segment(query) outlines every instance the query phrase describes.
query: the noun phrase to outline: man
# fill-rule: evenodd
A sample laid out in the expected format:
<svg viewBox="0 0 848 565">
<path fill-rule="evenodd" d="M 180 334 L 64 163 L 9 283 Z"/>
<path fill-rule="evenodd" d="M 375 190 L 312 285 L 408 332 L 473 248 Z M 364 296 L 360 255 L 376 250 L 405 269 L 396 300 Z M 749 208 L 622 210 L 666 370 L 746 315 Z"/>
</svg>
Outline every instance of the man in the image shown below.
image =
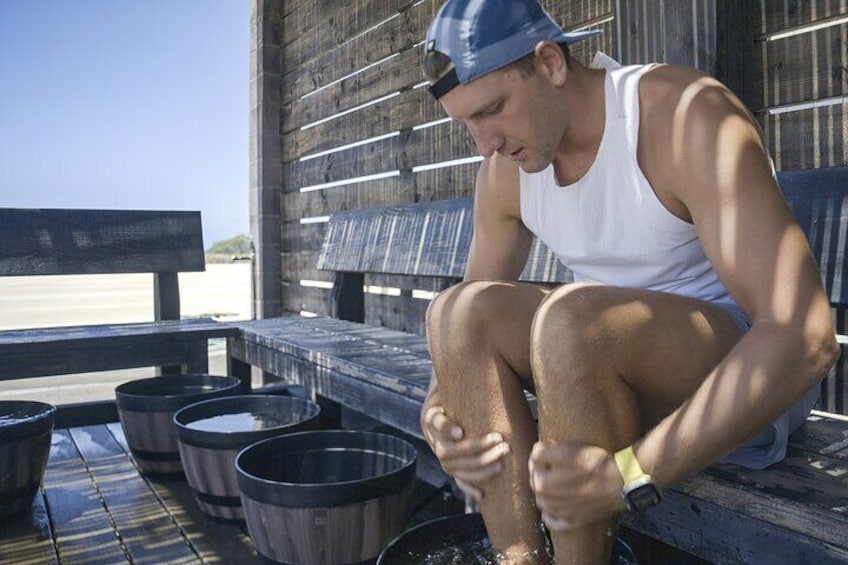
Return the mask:
<svg viewBox="0 0 848 565">
<path fill-rule="evenodd" d="M 838 354 L 827 300 L 808 244 L 779 191 L 761 133 L 746 109 L 722 84 L 693 69 L 660 65 L 598 69 L 585 67 L 569 56 L 567 45 L 592 33 L 565 34 L 534 0 L 448 0 L 430 26 L 424 48 L 431 89 L 450 117 L 466 124 L 484 158 L 475 184 L 474 233 L 464 282 L 438 295 L 428 313 L 428 335 L 435 374 L 421 415 L 424 433 L 445 470 L 479 503 L 493 544 L 515 563 L 549 562 L 540 517 L 550 530 L 556 563 L 608 563 L 616 515 L 628 509 L 640 511 L 659 503 L 662 489 L 720 459 L 754 467 L 767 467 L 785 456 L 786 436 L 803 421 L 815 401 L 817 386 Z M 517 281 L 535 232 L 575 274 L 576 283 L 549 291 Z M 523 394 L 525 388 L 538 396 L 538 432 Z"/>
</svg>

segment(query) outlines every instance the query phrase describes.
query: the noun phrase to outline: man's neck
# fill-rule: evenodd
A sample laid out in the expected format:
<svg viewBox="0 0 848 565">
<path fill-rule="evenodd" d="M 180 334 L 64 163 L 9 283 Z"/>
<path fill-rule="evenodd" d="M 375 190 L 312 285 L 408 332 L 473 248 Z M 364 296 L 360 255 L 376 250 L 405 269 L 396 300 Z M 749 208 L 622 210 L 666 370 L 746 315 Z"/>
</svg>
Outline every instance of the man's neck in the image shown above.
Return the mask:
<svg viewBox="0 0 848 565">
<path fill-rule="evenodd" d="M 568 105 L 571 118 L 569 125 L 555 155 L 553 163 L 556 181 L 561 186 L 572 184 L 584 176 L 595 160 L 605 129 L 606 108 L 605 83 L 606 72 L 601 69 L 590 69 L 576 62 L 572 62 L 568 82 L 564 90 L 564 104 Z"/>
</svg>

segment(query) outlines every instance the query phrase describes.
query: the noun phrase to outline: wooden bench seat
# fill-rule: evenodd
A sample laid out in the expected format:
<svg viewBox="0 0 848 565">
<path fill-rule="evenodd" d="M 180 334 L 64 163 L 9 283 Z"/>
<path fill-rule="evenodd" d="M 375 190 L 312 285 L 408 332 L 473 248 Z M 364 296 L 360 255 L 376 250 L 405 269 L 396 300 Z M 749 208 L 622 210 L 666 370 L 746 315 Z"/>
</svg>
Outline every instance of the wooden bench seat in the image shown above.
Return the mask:
<svg viewBox="0 0 848 565">
<path fill-rule="evenodd" d="M 179 273 L 205 270 L 200 212 L 0 208 L 0 276 L 31 276 L 100 274 L 151 273 L 154 292 L 151 314 L 154 321 L 142 323 L 95 325 L 54 328 L 0 330 L 0 380 L 4 380 L 151 366 L 161 367 L 164 373 L 189 372 L 205 373 L 208 369 L 208 339 L 232 337 L 238 330 L 210 319 L 180 319 Z M 63 427 L 118 420 L 114 400 L 58 406 L 56 426 Z"/>
<path fill-rule="evenodd" d="M 470 199 L 448 201 L 334 214 L 327 228 L 318 267 L 336 272 L 334 288 L 334 318 L 297 316 L 237 323 L 240 335 L 230 340 L 234 366 L 243 372 L 249 364 L 305 387 L 312 392 L 421 439 L 418 416 L 427 388 L 431 370 L 425 337 L 365 324 L 365 277 L 375 274 L 438 277 L 438 289 L 458 281 L 463 274 L 472 227 Z M 717 465 L 671 489 L 661 506 L 642 517 L 626 514 L 621 520 L 631 528 L 708 561 L 720 563 L 832 563 L 848 561 L 848 420 L 822 413 L 812 417 L 802 430 L 792 436 L 787 460 L 764 471 L 750 471 L 728 465 Z M 848 297 L 845 232 L 848 225 L 848 166 L 780 174 L 778 181 L 806 233 L 818 261 L 833 306 L 839 334 L 845 334 Z M 557 284 L 572 281 L 570 273 L 536 240 L 521 279 L 544 284 Z M 845 411 L 844 354 L 822 387 L 824 408 Z"/>
</svg>

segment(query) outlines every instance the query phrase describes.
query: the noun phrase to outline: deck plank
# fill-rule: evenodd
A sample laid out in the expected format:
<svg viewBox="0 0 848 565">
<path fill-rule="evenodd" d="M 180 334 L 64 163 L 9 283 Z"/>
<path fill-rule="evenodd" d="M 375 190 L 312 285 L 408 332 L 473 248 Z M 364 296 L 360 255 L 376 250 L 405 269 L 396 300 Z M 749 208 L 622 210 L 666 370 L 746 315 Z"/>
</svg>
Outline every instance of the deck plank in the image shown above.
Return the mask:
<svg viewBox="0 0 848 565">
<path fill-rule="evenodd" d="M 43 493 L 39 491 L 35 496 L 32 506 L 27 512 L 0 523 L 0 563 L 6 563 L 18 565 L 58 565 L 58 557 L 55 550 L 49 518 L 45 504 Z"/>
<path fill-rule="evenodd" d="M 123 542 L 134 564 L 170 565 L 202 563 L 183 537 L 177 525 L 151 490 L 127 455 L 104 425 L 70 429 L 71 436 L 84 459 L 108 509 Z"/>
<path fill-rule="evenodd" d="M 195 501 L 193 493 L 187 483 L 183 481 L 168 482 L 148 481 L 150 487 L 177 523 L 196 552 L 205 563 L 235 564 L 253 562 L 257 557 L 251 541 L 247 534 L 237 525 L 221 524 L 207 518 L 200 510 Z M 118 422 L 105 425 L 118 443 L 128 452 L 128 448 L 122 427 Z"/>
<path fill-rule="evenodd" d="M 54 432 L 50 455 L 43 485 L 59 558 L 62 565 L 110 565 L 129 562 L 95 485 L 86 469 L 69 433 L 65 429 Z"/>
</svg>

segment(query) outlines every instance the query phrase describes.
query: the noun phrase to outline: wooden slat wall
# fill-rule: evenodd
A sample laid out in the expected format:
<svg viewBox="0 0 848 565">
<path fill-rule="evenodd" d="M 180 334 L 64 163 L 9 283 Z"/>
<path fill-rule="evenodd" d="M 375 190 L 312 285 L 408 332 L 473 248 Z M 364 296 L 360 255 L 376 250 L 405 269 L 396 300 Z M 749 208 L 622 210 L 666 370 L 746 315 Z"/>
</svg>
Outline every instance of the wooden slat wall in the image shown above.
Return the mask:
<svg viewBox="0 0 848 565">
<path fill-rule="evenodd" d="M 271 304 L 277 291 L 280 311 L 329 314 L 332 274 L 316 268 L 326 217 L 336 211 L 471 196 L 477 162 L 426 170 L 417 167 L 477 156 L 474 144 L 462 126 L 443 122 L 420 128 L 445 117 L 440 107 L 422 87 L 420 41 L 442 0 L 254 0 L 253 113 L 251 187 L 253 232 L 266 265 L 257 267 L 257 297 L 261 303 L 263 291 Z M 574 47 L 573 54 L 586 64 L 598 49 L 626 63 L 657 61 L 696 66 L 728 82 L 759 117 L 780 170 L 846 163 L 846 103 L 770 116 L 766 109 L 788 103 L 846 96 L 846 24 L 775 41 L 760 41 L 769 34 L 847 12 L 846 0 L 572 0 L 542 0 L 544 7 L 567 29 L 598 28 L 604 35 Z M 391 283 L 401 285 L 401 296 L 372 295 L 367 301 L 366 319 L 393 328 L 422 332 L 425 305 L 409 296 L 413 288 L 441 287 L 446 281 L 425 283 L 412 277 L 393 277 Z M 300 281 L 317 281 L 324 286 L 304 285 Z M 386 175 L 378 179 L 362 180 L 366 175 Z M 365 284 L 382 285 L 377 278 Z"/>
<path fill-rule="evenodd" d="M 625 0 L 615 0 L 615 11 L 616 21 L 615 32 L 616 58 L 624 64 L 655 62 L 693 66 L 711 74 L 715 74 L 716 60 L 716 0 L 644 0 L 637 2 Z"/>
<path fill-rule="evenodd" d="M 848 16 L 848 1 L 840 0 L 759 0 L 743 4 L 745 8 L 752 11 L 747 18 L 752 24 L 750 73 L 751 81 L 750 100 L 745 100 L 759 119 L 778 170 L 784 171 L 835 166 L 848 164 L 848 22 L 810 30 L 804 27 L 817 23 L 828 24 Z M 848 405 L 848 390 L 844 375 L 848 365 L 848 356 L 843 352 L 837 367 L 825 382 L 820 408 L 844 414 Z M 838 332 L 845 332 L 845 313 L 844 309 L 836 312 Z M 781 32 L 799 32 L 786 38 L 773 37 Z"/>
<path fill-rule="evenodd" d="M 470 196 L 478 164 L 473 161 L 430 170 L 418 168 L 450 160 L 476 158 L 476 148 L 463 126 L 452 123 L 433 123 L 445 117 L 441 108 L 421 86 L 421 41 L 442 0 L 392 0 L 355 2 L 304 0 L 288 1 L 254 0 L 254 8 L 266 22 L 279 22 L 262 39 L 277 41 L 255 59 L 262 62 L 271 87 L 278 87 L 278 108 L 278 131 L 265 131 L 264 136 L 280 143 L 279 160 L 271 165 L 280 168 L 279 202 L 281 310 L 330 314 L 331 273 L 318 271 L 316 262 L 324 232 L 323 218 L 337 211 Z M 449 282 L 403 277 L 369 277 L 365 284 L 401 288 L 401 296 L 369 295 L 366 320 L 393 328 L 422 332 L 426 300 L 411 297 L 412 289 L 436 290 Z M 587 63 L 598 49 L 614 55 L 616 37 L 615 0 L 567 2 L 548 0 L 542 3 L 566 29 L 602 28 L 603 36 L 575 47 L 573 54 Z M 265 111 L 266 127 L 273 126 L 272 115 Z M 375 180 L 360 180 L 367 175 L 387 175 Z M 261 204 L 274 205 L 269 194 Z M 373 141 L 354 147 L 345 147 L 367 140 Z M 267 270 L 258 285 L 266 284 Z M 265 179 L 265 184 L 272 187 L 273 179 Z"/>
<path fill-rule="evenodd" d="M 848 3 L 844 0 L 760 0 L 751 3 L 760 13 L 754 51 L 754 68 L 759 71 L 752 74 L 754 89 L 752 105 L 758 110 L 778 169 L 787 170 L 832 166 L 848 163 L 848 146 L 845 141 L 848 136 L 848 22 L 783 38 L 769 38 L 773 34 L 788 31 L 800 31 L 805 25 L 832 22 L 840 17 L 848 16 Z M 798 103 L 821 103 L 830 100 L 838 103 L 814 108 L 774 113 L 787 105 Z"/>
</svg>

